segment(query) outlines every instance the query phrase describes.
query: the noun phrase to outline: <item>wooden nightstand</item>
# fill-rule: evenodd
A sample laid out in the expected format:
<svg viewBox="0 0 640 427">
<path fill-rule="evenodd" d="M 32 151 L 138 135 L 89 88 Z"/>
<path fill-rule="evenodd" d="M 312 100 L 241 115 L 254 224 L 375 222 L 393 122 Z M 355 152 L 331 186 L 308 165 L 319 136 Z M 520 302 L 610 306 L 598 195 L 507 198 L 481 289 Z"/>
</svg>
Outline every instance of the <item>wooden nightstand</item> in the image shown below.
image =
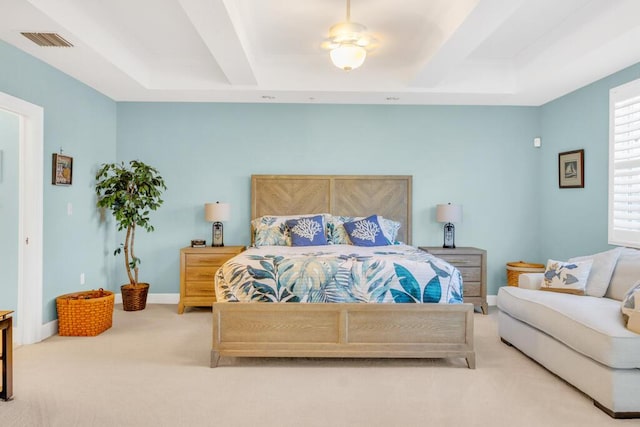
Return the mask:
<svg viewBox="0 0 640 427">
<path fill-rule="evenodd" d="M 420 247 L 418 248 L 430 253 L 448 262 L 458 268 L 463 278 L 463 300 L 480 306 L 483 314 L 487 314 L 488 308 L 486 294 L 487 286 L 486 259 L 487 257 L 486 250 L 472 247 L 444 248 L 440 247 Z"/>
<path fill-rule="evenodd" d="M 186 306 L 211 306 L 216 300 L 214 286 L 214 275 L 220 266 L 229 259 L 245 250 L 245 246 L 226 246 L 222 247 L 205 247 L 201 248 L 185 247 L 180 250 L 180 301 L 178 305 L 178 313 L 182 314 Z"/>
</svg>

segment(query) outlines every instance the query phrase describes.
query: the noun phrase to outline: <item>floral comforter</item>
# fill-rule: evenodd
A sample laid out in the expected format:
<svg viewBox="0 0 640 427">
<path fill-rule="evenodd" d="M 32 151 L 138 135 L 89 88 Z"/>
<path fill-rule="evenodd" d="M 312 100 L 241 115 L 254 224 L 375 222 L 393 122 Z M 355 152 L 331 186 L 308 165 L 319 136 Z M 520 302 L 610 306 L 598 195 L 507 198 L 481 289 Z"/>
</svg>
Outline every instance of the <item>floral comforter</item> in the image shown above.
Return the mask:
<svg viewBox="0 0 640 427">
<path fill-rule="evenodd" d="M 217 300 L 221 302 L 330 302 L 351 303 L 355 302 L 376 303 L 462 303 L 463 285 L 460 272 L 449 263 L 414 247 L 403 245 L 364 247 L 349 245 L 326 245 L 301 247 L 279 246 L 266 246 L 251 248 L 226 262 L 215 274 L 215 287 Z"/>
</svg>

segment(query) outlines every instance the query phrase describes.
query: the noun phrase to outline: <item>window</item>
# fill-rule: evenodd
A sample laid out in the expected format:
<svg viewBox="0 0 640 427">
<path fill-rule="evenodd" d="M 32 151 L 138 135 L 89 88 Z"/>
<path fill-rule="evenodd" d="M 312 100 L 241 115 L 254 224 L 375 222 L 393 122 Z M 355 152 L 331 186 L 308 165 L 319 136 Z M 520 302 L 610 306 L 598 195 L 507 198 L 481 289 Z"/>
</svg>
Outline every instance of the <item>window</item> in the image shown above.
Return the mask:
<svg viewBox="0 0 640 427">
<path fill-rule="evenodd" d="M 640 247 L 640 80 L 636 80 L 610 90 L 610 127 L 609 150 L 609 168 L 608 239 L 610 244 L 634 247 Z"/>
</svg>

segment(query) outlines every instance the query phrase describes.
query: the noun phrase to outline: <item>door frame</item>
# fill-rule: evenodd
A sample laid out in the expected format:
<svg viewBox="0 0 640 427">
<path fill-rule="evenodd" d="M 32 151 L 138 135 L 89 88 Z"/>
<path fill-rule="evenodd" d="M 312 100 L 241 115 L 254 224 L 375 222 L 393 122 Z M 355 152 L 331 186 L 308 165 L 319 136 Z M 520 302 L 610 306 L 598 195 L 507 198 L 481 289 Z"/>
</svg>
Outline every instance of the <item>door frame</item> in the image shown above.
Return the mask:
<svg viewBox="0 0 640 427">
<path fill-rule="evenodd" d="M 19 115 L 19 179 L 18 249 L 18 297 L 17 306 L 18 320 L 14 340 L 16 345 L 37 343 L 42 340 L 43 298 L 43 163 L 44 108 L 2 92 L 0 92 L 0 108 Z"/>
</svg>

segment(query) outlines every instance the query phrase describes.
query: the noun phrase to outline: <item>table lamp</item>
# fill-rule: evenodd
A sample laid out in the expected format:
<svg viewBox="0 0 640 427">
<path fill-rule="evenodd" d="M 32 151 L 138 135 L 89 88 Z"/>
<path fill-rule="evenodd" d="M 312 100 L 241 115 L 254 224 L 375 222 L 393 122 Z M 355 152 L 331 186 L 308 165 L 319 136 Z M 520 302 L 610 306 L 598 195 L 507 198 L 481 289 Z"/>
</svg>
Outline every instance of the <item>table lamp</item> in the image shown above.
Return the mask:
<svg viewBox="0 0 640 427">
<path fill-rule="evenodd" d="M 215 203 L 205 203 L 205 220 L 209 222 L 213 222 L 212 229 L 212 247 L 220 247 L 224 246 L 223 239 L 223 226 L 222 221 L 227 221 L 230 217 L 230 204 L 217 202 Z"/>
<path fill-rule="evenodd" d="M 444 228 L 444 239 L 443 248 L 455 248 L 455 228 L 453 223 L 460 222 L 462 219 L 462 206 L 449 203 L 447 204 L 438 204 L 436 212 L 437 222 L 445 223 Z"/>
</svg>

